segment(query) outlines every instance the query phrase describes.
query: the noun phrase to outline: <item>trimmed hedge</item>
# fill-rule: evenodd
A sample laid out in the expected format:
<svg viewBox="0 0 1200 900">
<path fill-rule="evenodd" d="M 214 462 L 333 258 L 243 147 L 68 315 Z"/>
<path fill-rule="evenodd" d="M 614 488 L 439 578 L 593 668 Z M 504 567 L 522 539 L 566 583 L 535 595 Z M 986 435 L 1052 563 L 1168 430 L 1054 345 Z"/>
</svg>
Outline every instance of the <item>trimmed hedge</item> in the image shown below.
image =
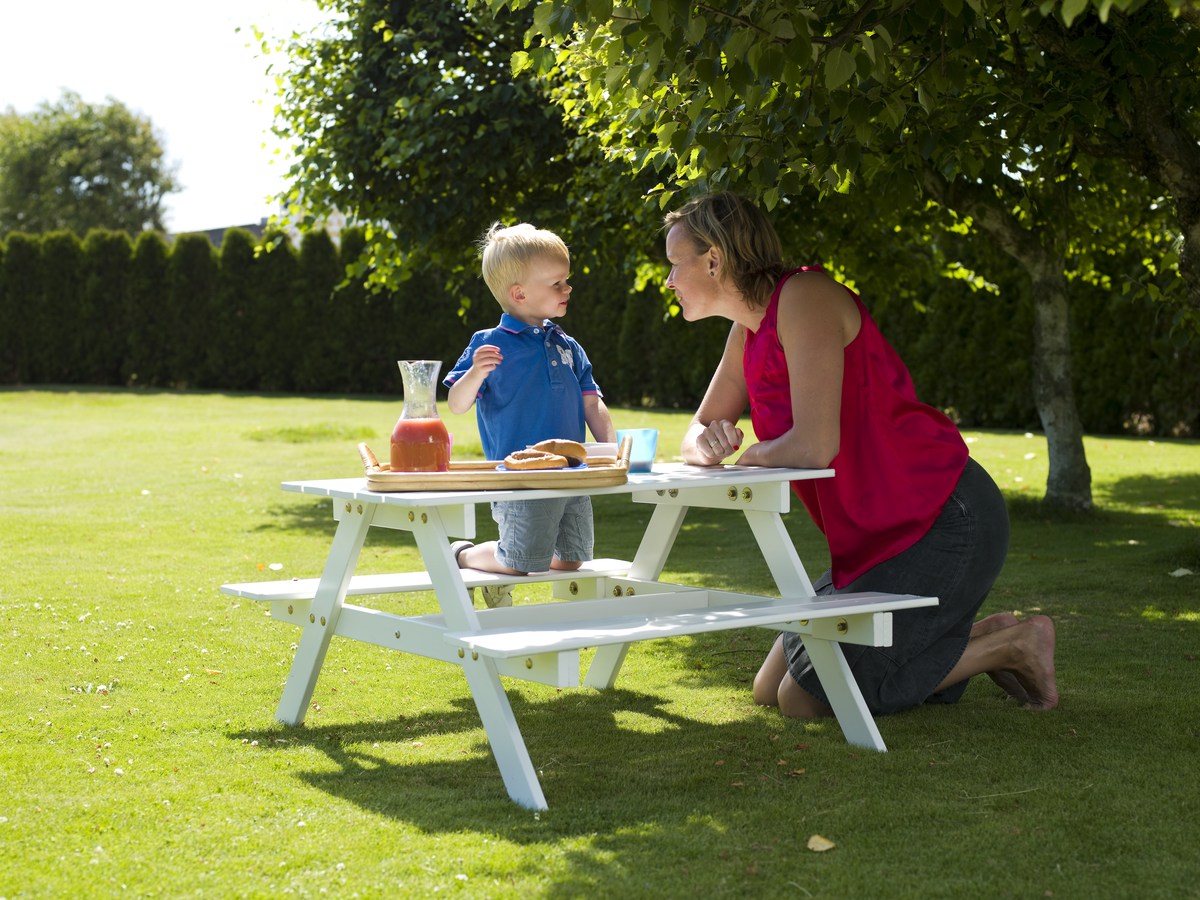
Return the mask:
<svg viewBox="0 0 1200 900">
<path fill-rule="evenodd" d="M 297 250 L 285 240 L 258 245 L 248 231 L 227 231 L 218 253 L 206 237 L 186 234 L 169 246 L 160 235 L 92 231 L 81 241 L 71 233 L 10 234 L 0 247 L 0 383 L 115 385 L 232 390 L 400 394 L 397 358 L 439 358 L 448 372 L 475 330 L 496 324 L 500 310 L 479 278 L 464 296 L 448 293 L 441 272 L 417 272 L 393 294 L 374 294 L 357 285 L 342 285 L 343 259 L 355 259 L 364 241 L 359 231 L 343 234 L 341 250 L 323 232 L 305 236 Z M 884 332 L 906 359 L 923 400 L 952 412 L 965 427 L 1039 428 L 1030 385 L 1031 310 L 1014 285 L 995 293 L 973 292 L 964 283 L 938 279 L 918 307 L 906 296 L 888 296 L 868 282 L 858 286 Z M 1170 309 L 1075 281 L 1072 300 L 1075 394 L 1086 431 L 1093 433 L 1139 433 L 1195 436 L 1200 430 L 1200 344 L 1175 326 Z M 666 315 L 657 288 L 632 294 L 620 275 L 591 271 L 575 276 L 571 310 L 563 324 L 585 347 L 610 404 L 695 408 L 723 349 L 728 324 L 718 319 L 692 323 Z"/>
</svg>

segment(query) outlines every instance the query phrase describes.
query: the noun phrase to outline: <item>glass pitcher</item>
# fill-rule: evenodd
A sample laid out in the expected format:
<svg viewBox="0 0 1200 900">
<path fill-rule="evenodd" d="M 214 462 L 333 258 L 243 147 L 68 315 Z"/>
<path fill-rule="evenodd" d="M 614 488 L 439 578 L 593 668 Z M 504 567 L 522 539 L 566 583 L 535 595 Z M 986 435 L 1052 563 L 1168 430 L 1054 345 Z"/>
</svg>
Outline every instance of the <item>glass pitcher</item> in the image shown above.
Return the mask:
<svg viewBox="0 0 1200 900">
<path fill-rule="evenodd" d="M 402 413 L 391 435 L 390 462 L 392 471 L 423 472 L 449 472 L 451 450 L 449 434 L 437 411 L 436 387 L 441 364 L 440 360 L 400 360 L 398 364 L 402 376 L 404 403 Z"/>
</svg>

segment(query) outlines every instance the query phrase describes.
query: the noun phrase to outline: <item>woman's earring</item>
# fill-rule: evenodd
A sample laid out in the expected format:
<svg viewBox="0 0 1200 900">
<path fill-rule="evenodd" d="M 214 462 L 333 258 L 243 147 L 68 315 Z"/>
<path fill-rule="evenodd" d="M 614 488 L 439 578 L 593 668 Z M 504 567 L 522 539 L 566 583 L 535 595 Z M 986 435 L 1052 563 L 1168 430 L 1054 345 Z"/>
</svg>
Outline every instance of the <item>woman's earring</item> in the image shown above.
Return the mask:
<svg viewBox="0 0 1200 900">
<path fill-rule="evenodd" d="M 710 277 L 715 277 L 715 270 L 710 268 L 709 273 Z"/>
</svg>

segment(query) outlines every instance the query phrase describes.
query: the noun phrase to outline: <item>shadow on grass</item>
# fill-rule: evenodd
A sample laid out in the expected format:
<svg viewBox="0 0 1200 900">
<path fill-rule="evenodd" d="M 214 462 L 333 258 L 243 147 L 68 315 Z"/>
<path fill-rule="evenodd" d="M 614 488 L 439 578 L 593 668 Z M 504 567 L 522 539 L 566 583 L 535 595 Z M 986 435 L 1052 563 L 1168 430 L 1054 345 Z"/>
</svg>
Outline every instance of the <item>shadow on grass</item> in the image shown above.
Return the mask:
<svg viewBox="0 0 1200 900">
<path fill-rule="evenodd" d="M 1171 510 L 1189 510 L 1200 512 L 1200 474 L 1175 474 L 1163 476 L 1141 475 L 1120 478 L 1107 489 L 1113 501 L 1132 507 Z"/>
<path fill-rule="evenodd" d="M 1161 510 L 1166 511 L 1189 510 L 1200 514 L 1200 475 L 1172 473 L 1167 475 L 1138 475 L 1121 478 L 1098 489 L 1099 498 L 1094 509 L 1084 512 L 1068 510 L 1045 504 L 1042 499 L 1021 493 L 1005 492 L 1005 498 L 1012 522 L 1054 522 L 1062 524 L 1085 524 L 1095 521 L 1105 522 L 1115 515 L 1130 514 L 1130 510 L 1147 511 Z"/>
<path fill-rule="evenodd" d="M 563 834 L 592 834 L 597 828 L 615 830 L 647 821 L 647 810 L 668 814 L 675 807 L 725 809 L 730 784 L 747 776 L 742 767 L 750 757 L 773 778 L 790 779 L 777 763 L 781 750 L 771 741 L 771 730 L 752 709 L 745 718 L 721 724 L 706 724 L 668 711 L 666 699 L 630 689 L 563 693 L 550 699 L 531 700 L 512 690 L 508 696 L 551 810 L 539 816 L 554 817 L 556 808 L 586 815 L 554 823 Z M 545 829 L 537 825 L 538 817 L 510 801 L 471 698 L 452 698 L 451 708 L 381 721 L 294 728 L 279 727 L 229 733 L 230 741 L 256 741 L 269 752 L 292 753 L 299 745 L 322 754 L 335 768 L 323 765 L 295 772 L 296 778 L 329 795 L 348 801 L 374 814 L 408 822 L 430 832 L 456 832 L 465 827 L 501 830 L 507 839 L 534 843 L 546 840 Z M 462 733 L 462 760 L 423 760 L 420 742 Z M 815 727 L 814 737 L 844 751 L 839 726 L 832 722 Z M 397 755 L 411 755 L 411 761 L 396 762 Z"/>
</svg>

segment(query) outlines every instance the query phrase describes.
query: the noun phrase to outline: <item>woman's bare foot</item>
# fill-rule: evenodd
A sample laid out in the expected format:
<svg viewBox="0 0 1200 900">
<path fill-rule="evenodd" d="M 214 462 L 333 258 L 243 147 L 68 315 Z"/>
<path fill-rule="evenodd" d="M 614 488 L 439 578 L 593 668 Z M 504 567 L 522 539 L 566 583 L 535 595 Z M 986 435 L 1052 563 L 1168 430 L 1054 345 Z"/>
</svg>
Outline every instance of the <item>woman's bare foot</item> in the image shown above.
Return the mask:
<svg viewBox="0 0 1200 900">
<path fill-rule="evenodd" d="M 1019 646 L 1025 653 L 1024 666 L 1014 672 L 1028 696 L 1023 708 L 1033 710 L 1049 710 L 1055 708 L 1058 703 L 1054 656 L 1056 635 L 1054 623 L 1048 616 L 1037 615 L 1022 623 L 1025 627 Z"/>
<path fill-rule="evenodd" d="M 987 672 L 988 677 L 1012 698 L 1023 704 L 1030 703 L 1030 697 L 1015 675 L 1005 670 Z M 1020 624 L 1020 620 L 1010 612 L 1001 612 L 989 616 L 975 623 L 972 627 L 971 634 L 972 638 L 998 630 L 1011 627 Z"/>
</svg>

